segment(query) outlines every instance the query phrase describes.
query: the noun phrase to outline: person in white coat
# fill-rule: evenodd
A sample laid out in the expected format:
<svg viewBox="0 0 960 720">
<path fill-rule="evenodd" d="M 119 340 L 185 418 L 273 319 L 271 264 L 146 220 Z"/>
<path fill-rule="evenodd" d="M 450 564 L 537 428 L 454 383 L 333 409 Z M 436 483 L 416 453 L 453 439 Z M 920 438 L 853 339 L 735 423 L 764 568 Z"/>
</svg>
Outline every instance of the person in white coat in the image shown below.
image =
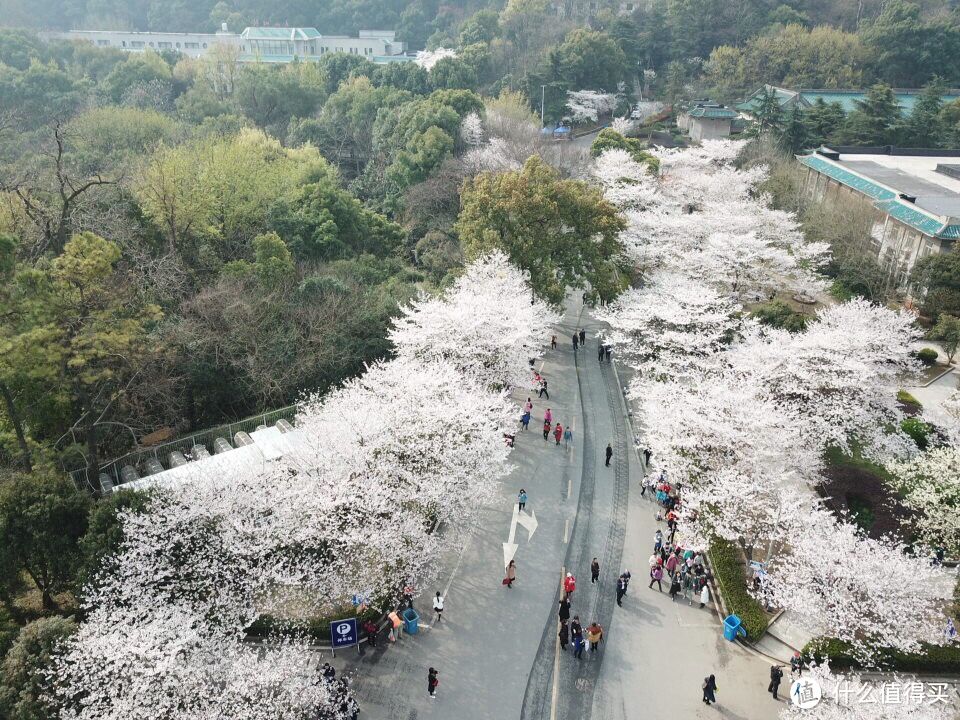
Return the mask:
<svg viewBox="0 0 960 720">
<path fill-rule="evenodd" d="M 444 607 L 444 599 L 438 590 L 433 600 L 433 609 L 436 614 L 436 621 L 438 622 L 441 620 Z"/>
</svg>

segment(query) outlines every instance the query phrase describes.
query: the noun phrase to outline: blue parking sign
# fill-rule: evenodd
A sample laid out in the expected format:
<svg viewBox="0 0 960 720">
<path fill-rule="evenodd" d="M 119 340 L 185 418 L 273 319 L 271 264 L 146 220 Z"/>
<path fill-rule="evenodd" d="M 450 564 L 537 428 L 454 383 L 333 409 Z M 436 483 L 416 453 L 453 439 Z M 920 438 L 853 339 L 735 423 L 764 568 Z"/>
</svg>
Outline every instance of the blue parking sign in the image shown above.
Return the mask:
<svg viewBox="0 0 960 720">
<path fill-rule="evenodd" d="M 331 645 L 334 650 L 341 647 L 352 645 L 357 645 L 359 648 L 359 638 L 358 627 L 356 617 L 330 622 Z"/>
</svg>

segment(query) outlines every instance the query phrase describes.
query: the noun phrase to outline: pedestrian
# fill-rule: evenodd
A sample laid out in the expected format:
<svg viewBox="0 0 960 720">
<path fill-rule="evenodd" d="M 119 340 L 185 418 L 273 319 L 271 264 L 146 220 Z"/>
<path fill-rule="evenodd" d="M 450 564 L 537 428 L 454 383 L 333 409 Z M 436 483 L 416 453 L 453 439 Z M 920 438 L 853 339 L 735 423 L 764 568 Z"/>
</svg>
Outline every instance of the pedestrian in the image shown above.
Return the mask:
<svg viewBox="0 0 960 720">
<path fill-rule="evenodd" d="M 651 580 L 648 587 L 651 589 L 654 582 L 656 582 L 659 590 L 662 594 L 662 585 L 661 581 L 663 576 L 663 572 L 661 567 L 659 565 L 655 565 L 650 571 Z"/>
<path fill-rule="evenodd" d="M 791 672 L 795 673 L 799 676 L 802 676 L 802 669 L 803 663 L 801 655 L 799 651 L 794 651 L 790 661 L 791 668 Z"/>
<path fill-rule="evenodd" d="M 645 496 L 645 492 L 649 485 L 648 479 L 645 475 L 640 481 L 641 487 L 641 496 Z"/>
<path fill-rule="evenodd" d="M 676 553 L 671 553 L 665 563 L 665 567 L 668 574 L 672 579 L 676 574 L 676 570 L 680 562 Z"/>
<path fill-rule="evenodd" d="M 598 341 L 598 362 L 602 362 L 604 355 L 604 347 L 603 343 Z"/>
<path fill-rule="evenodd" d="M 576 582 L 575 578 L 572 574 L 568 572 L 563 582 L 563 587 L 564 591 L 569 598 L 576 589 Z"/>
<path fill-rule="evenodd" d="M 518 509 L 522 511 L 524 509 L 528 499 L 525 489 L 521 488 L 518 494 Z"/>
<path fill-rule="evenodd" d="M 506 576 L 503 582 L 509 589 L 512 589 L 512 585 L 516 578 L 516 567 L 515 560 L 511 559 L 506 569 Z"/>
<path fill-rule="evenodd" d="M 559 446 L 563 435 L 563 429 L 562 424 L 558 422 L 555 427 L 554 432 L 555 442 L 556 446 Z"/>
<path fill-rule="evenodd" d="M 552 423 L 552 410 L 549 408 L 547 408 L 544 414 L 544 418 L 545 422 L 553 424 Z"/>
<path fill-rule="evenodd" d="M 578 349 L 579 341 L 578 333 L 574 332 L 572 337 L 573 347 L 575 353 Z"/>
<path fill-rule="evenodd" d="M 587 639 L 589 643 L 590 652 L 595 652 L 603 637 L 603 627 L 596 622 L 594 622 L 587 628 Z"/>
<path fill-rule="evenodd" d="M 605 466 L 609 467 L 611 459 L 613 455 L 612 445 L 608 443 L 605 453 Z"/>
<path fill-rule="evenodd" d="M 547 441 L 551 430 L 551 425 L 549 421 L 545 420 L 543 427 L 543 435 L 544 441 Z"/>
<path fill-rule="evenodd" d="M 431 666 L 428 671 L 428 692 L 431 699 L 436 699 L 436 689 L 439 684 L 438 671 Z"/>
<path fill-rule="evenodd" d="M 768 686 L 768 692 L 772 693 L 773 699 L 778 700 L 778 695 L 779 687 L 781 683 L 783 675 L 782 669 L 780 665 L 772 665 L 770 671 L 770 682 Z"/>
<path fill-rule="evenodd" d="M 363 629 L 366 634 L 368 645 L 375 648 L 377 644 L 378 626 L 372 620 L 368 619 L 363 624 Z"/>
<path fill-rule="evenodd" d="M 566 621 L 561 621 L 559 630 L 558 635 L 561 649 L 565 651 L 569 640 L 569 629 L 568 625 Z"/>
<path fill-rule="evenodd" d="M 564 437 L 565 449 L 569 448 L 570 445 L 573 441 L 573 435 L 572 431 L 568 425 L 564 431 Z"/>
<path fill-rule="evenodd" d="M 675 601 L 676 597 L 681 591 L 682 585 L 678 574 L 672 577 L 669 593 L 671 598 L 671 601 Z"/>
<path fill-rule="evenodd" d="M 663 541 L 662 531 L 658 528 L 655 532 L 654 543 L 654 553 L 659 553 L 661 549 Z"/>
<path fill-rule="evenodd" d="M 605 360 L 610 363 L 611 352 L 612 354 L 612 349 L 610 345 L 606 345 L 604 348 L 604 352 Z"/>
<path fill-rule="evenodd" d="M 702 686 L 703 694 L 703 702 L 709 706 L 712 703 L 716 702 L 715 694 L 718 690 L 715 678 L 715 675 L 712 674 L 705 678 Z"/>
<path fill-rule="evenodd" d="M 557 347 L 557 337 L 556 335 L 552 335 L 551 344 L 551 348 L 555 350 Z"/>
<path fill-rule="evenodd" d="M 573 636 L 574 654 L 575 659 L 581 659 L 584 646 L 584 638 L 582 632 Z"/>
<path fill-rule="evenodd" d="M 644 460 L 644 467 L 649 468 L 651 456 L 652 456 L 652 452 L 649 448 L 645 448 L 643 452 Z"/>
<path fill-rule="evenodd" d="M 702 582 L 702 587 L 700 593 L 700 609 L 703 609 L 705 605 L 710 599 L 710 595 L 707 583 L 705 579 Z"/>
<path fill-rule="evenodd" d="M 524 406 L 524 410 L 528 413 L 532 413 L 533 405 L 532 400 L 529 396 Z"/>
<path fill-rule="evenodd" d="M 331 683 L 335 680 L 336 674 L 336 670 L 328 662 L 324 662 L 321 668 L 322 676 L 326 682 Z"/>
<path fill-rule="evenodd" d="M 559 604 L 558 615 L 561 622 L 565 622 L 569 620 L 570 616 L 570 602 L 565 596 L 560 599 Z"/>
<path fill-rule="evenodd" d="M 625 593 L 626 589 L 626 582 L 622 574 L 618 579 L 617 583 L 616 594 L 616 602 L 619 607 L 622 607 L 622 599 Z"/>
<path fill-rule="evenodd" d="M 525 411 L 521 418 L 521 430 L 524 431 L 528 430 L 529 423 L 531 418 L 531 415 L 529 411 Z"/>
<path fill-rule="evenodd" d="M 632 575 L 628 570 L 624 570 L 620 577 L 624 580 L 624 594 L 627 594 L 629 583 L 631 579 Z"/>
<path fill-rule="evenodd" d="M 586 335 L 585 331 L 582 327 L 579 332 L 579 339 L 580 345 L 585 347 L 585 341 Z"/>
<path fill-rule="evenodd" d="M 433 609 L 436 614 L 436 621 L 440 622 L 442 615 L 444 607 L 444 599 L 439 591 L 437 591 L 434 599 L 433 600 Z"/>
<path fill-rule="evenodd" d="M 600 570 L 600 566 L 597 558 L 595 556 L 591 563 L 591 582 L 592 584 L 597 582 L 599 577 Z"/>
<path fill-rule="evenodd" d="M 546 378 L 542 378 L 540 384 L 539 397 L 542 398 L 545 394 L 549 401 L 549 393 L 547 389 L 547 382 Z"/>
<path fill-rule="evenodd" d="M 688 572 L 682 572 L 682 584 L 683 596 L 688 600 L 688 604 L 692 607 L 693 587 L 693 580 L 691 574 Z"/>
</svg>

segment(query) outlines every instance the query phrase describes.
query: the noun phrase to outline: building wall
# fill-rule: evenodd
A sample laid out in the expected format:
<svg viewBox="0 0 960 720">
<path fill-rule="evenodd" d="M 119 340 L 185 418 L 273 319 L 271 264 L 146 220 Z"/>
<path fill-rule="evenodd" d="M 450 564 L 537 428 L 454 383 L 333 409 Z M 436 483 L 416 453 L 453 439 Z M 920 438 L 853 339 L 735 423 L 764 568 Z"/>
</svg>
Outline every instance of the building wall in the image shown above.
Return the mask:
<svg viewBox="0 0 960 720">
<path fill-rule="evenodd" d="M 182 33 L 115 31 L 106 31 L 72 31 L 39 33 L 43 39 L 83 40 L 102 48 L 111 48 L 134 52 L 171 50 L 180 52 L 191 57 L 202 57 L 217 43 L 241 47 L 240 36 L 233 33 Z"/>
<path fill-rule="evenodd" d="M 699 142 L 703 140 L 718 139 L 730 137 L 731 121 L 727 119 L 699 118 L 689 118 L 689 132 L 691 139 Z"/>
<path fill-rule="evenodd" d="M 911 289 L 909 279 L 911 271 L 918 260 L 931 255 L 949 251 L 952 246 L 950 242 L 926 235 L 879 210 L 873 204 L 872 199 L 811 168 L 807 168 L 804 180 L 804 193 L 809 199 L 826 204 L 834 204 L 843 199 L 859 204 L 873 215 L 873 225 L 871 233 L 871 244 L 880 264 L 892 274 L 897 288 L 909 295 Z"/>
</svg>

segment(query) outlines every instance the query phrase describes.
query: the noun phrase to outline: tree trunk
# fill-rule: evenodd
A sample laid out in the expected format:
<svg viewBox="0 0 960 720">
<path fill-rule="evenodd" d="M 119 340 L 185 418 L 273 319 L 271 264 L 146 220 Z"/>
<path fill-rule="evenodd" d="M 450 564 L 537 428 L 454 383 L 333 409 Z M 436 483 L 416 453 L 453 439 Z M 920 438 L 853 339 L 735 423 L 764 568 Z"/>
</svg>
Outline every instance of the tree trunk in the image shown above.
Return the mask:
<svg viewBox="0 0 960 720">
<path fill-rule="evenodd" d="M 30 449 L 25 436 L 22 419 L 17 410 L 12 393 L 5 383 L 0 383 L 0 393 L 3 397 L 7 412 L 9 418 L 14 427 L 18 443 L 21 453 L 21 464 L 24 471 L 28 473 L 32 472 L 32 461 Z"/>
</svg>

